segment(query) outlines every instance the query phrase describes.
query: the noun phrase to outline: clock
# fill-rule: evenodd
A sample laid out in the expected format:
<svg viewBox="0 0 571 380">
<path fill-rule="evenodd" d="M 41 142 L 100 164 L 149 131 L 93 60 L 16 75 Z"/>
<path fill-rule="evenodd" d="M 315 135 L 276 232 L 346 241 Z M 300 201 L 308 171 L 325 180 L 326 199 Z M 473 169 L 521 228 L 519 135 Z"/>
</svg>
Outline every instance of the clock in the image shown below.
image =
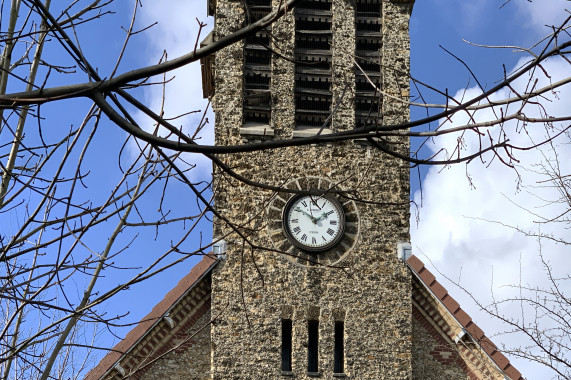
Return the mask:
<svg viewBox="0 0 571 380">
<path fill-rule="evenodd" d="M 302 195 L 296 195 L 288 201 L 283 210 L 283 227 L 287 237 L 295 246 L 305 251 L 318 252 L 325 251 L 337 244 L 343 236 L 345 223 L 344 211 L 339 201 L 335 198 L 329 195 L 322 196 Z"/>
<path fill-rule="evenodd" d="M 281 186 L 285 189 L 302 191 L 302 194 L 285 191 L 279 191 L 273 194 L 266 209 L 266 226 L 269 237 L 274 249 L 286 259 L 300 265 L 306 266 L 325 265 L 336 265 L 346 258 L 356 245 L 359 235 L 360 225 L 359 214 L 356 203 L 352 198 L 349 193 L 341 189 L 339 185 L 326 178 L 316 177 L 304 177 L 291 180 Z"/>
</svg>

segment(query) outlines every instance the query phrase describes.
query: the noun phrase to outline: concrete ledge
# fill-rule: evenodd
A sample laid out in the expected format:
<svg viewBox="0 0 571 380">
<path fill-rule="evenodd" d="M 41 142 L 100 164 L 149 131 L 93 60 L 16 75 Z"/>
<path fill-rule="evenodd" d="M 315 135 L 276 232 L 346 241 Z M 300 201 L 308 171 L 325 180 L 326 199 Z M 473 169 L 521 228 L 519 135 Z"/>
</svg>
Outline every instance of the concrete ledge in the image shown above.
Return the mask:
<svg viewBox="0 0 571 380">
<path fill-rule="evenodd" d="M 268 136 L 274 136 L 274 130 L 267 125 L 247 125 L 240 128 L 240 134 L 243 135 Z"/>
<path fill-rule="evenodd" d="M 297 129 L 293 131 L 293 136 L 294 138 L 309 137 L 315 136 L 319 132 L 320 128 L 304 128 L 302 129 Z M 331 134 L 334 132 L 329 128 L 324 128 L 322 132 L 321 131 L 321 135 L 326 135 Z"/>
</svg>

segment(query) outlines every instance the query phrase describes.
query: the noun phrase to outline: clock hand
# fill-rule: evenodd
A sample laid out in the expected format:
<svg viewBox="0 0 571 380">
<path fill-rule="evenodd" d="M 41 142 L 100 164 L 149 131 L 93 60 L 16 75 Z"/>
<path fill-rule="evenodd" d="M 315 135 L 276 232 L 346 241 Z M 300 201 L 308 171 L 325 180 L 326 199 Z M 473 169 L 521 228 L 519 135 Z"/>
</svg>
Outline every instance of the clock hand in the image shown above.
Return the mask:
<svg viewBox="0 0 571 380">
<path fill-rule="evenodd" d="M 324 218 L 325 217 L 326 217 L 331 213 L 329 212 L 323 212 L 321 216 L 320 214 L 320 216 L 316 218 L 316 222 L 317 222 Z"/>
<path fill-rule="evenodd" d="M 294 210 L 299 212 L 305 215 L 310 218 L 313 223 L 315 224 L 317 221 L 317 219 L 310 214 L 306 212 L 300 208 L 296 206 Z"/>
</svg>

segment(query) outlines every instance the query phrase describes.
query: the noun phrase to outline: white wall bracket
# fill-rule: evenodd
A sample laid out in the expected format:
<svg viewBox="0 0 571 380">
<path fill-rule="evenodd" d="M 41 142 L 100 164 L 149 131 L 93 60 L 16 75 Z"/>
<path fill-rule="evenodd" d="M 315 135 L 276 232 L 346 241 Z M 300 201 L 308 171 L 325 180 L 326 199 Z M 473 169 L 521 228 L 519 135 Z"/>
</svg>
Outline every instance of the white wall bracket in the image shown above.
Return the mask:
<svg viewBox="0 0 571 380">
<path fill-rule="evenodd" d="M 222 239 L 214 243 L 213 244 L 213 252 L 218 258 L 222 260 L 226 258 L 227 246 L 227 242 L 223 239 Z"/>
<path fill-rule="evenodd" d="M 399 260 L 404 261 L 406 261 L 412 254 L 412 246 L 410 242 L 401 242 L 397 244 L 397 253 Z"/>
</svg>

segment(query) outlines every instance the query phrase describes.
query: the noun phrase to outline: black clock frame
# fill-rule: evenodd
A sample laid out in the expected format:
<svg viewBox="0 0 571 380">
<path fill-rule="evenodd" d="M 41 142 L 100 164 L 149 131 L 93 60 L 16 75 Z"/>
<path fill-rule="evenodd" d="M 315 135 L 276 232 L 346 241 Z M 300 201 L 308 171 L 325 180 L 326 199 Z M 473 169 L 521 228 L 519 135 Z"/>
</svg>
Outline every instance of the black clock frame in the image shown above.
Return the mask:
<svg viewBox="0 0 571 380">
<path fill-rule="evenodd" d="M 282 216 L 282 223 L 283 229 L 288 240 L 295 246 L 303 251 L 314 253 L 319 253 L 327 251 L 332 248 L 340 242 L 344 235 L 345 229 L 345 212 L 340 202 L 334 197 L 328 194 L 322 195 L 310 196 L 302 194 L 297 194 L 289 199 L 283 209 Z M 324 246 L 314 247 L 306 245 L 300 242 L 294 237 L 289 225 L 288 220 L 289 211 L 294 204 L 300 199 L 305 197 L 315 197 L 320 199 L 324 198 L 331 202 L 336 209 L 339 215 L 339 230 L 334 240 Z"/>
<path fill-rule="evenodd" d="M 273 194 L 266 209 L 266 227 L 269 239 L 276 250 L 283 253 L 284 258 L 302 266 L 327 265 L 338 265 L 341 261 L 345 260 L 356 245 L 360 235 L 360 222 L 359 211 L 355 201 L 342 195 L 341 189 L 332 180 L 327 178 L 310 176 L 293 179 L 282 185 L 286 189 L 307 191 L 306 195 L 315 193 L 315 196 L 329 196 L 336 199 L 341 205 L 345 219 L 344 232 L 337 244 L 319 252 L 305 250 L 294 244 L 286 235 L 283 217 L 284 209 L 290 200 L 297 195 L 289 192 L 278 192 Z"/>
</svg>

